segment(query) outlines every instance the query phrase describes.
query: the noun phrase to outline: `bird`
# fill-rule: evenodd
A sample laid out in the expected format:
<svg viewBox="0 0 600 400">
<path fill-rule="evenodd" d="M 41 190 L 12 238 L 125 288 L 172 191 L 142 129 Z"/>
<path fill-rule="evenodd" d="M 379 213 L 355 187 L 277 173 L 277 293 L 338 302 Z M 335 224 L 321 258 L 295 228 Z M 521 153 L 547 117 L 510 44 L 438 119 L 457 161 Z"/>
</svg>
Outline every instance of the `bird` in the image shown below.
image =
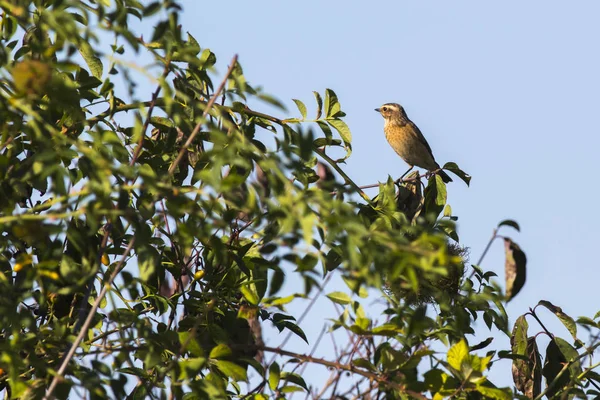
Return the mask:
<svg viewBox="0 0 600 400">
<path fill-rule="evenodd" d="M 447 173 L 440 169 L 439 165 L 435 160 L 430 146 L 419 129 L 408 117 L 404 109 L 400 104 L 394 103 L 387 103 L 374 110 L 381 114 L 385 120 L 384 127 L 384 131 L 387 141 L 398 155 L 409 165 L 409 169 L 400 179 L 406 175 L 415 166 L 425 169 L 430 172 L 435 171 L 442 179 L 446 183 L 452 182 L 451 178 Z"/>
</svg>

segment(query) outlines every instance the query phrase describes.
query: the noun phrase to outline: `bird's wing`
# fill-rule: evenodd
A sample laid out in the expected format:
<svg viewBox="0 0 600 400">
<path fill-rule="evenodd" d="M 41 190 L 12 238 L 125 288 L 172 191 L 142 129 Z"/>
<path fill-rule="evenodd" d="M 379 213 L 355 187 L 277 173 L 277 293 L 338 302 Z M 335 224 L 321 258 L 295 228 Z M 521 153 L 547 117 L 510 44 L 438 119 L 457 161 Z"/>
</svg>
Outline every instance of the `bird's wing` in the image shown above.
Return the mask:
<svg viewBox="0 0 600 400">
<path fill-rule="evenodd" d="M 435 161 L 432 150 L 430 146 L 418 127 L 411 121 L 409 121 L 410 126 L 411 125 L 419 140 L 419 141 L 423 143 L 429 152 L 429 153 L 434 161 Z"/>
</svg>

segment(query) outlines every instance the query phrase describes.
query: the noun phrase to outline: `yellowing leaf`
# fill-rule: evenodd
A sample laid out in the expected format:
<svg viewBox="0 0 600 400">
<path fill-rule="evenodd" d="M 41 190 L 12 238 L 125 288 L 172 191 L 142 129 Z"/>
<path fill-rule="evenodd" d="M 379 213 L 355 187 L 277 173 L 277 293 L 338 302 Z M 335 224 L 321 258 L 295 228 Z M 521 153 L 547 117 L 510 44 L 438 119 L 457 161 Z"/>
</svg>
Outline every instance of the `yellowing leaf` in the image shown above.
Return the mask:
<svg viewBox="0 0 600 400">
<path fill-rule="evenodd" d="M 450 348 L 447 355 L 447 360 L 451 367 L 459 371 L 461 370 L 461 366 L 463 361 L 468 357 L 469 353 L 469 349 L 467 344 L 464 339 L 459 342 Z"/>
<path fill-rule="evenodd" d="M 272 390 L 276 390 L 280 380 L 281 373 L 280 368 L 278 363 L 274 362 L 273 362 L 269 368 L 269 373 L 268 380 L 269 386 Z"/>
<path fill-rule="evenodd" d="M 335 303 L 343 305 L 348 304 L 352 301 L 350 296 L 342 292 L 336 291 L 331 293 L 330 293 L 326 296 Z"/>
<path fill-rule="evenodd" d="M 251 304 L 254 305 L 258 305 L 259 301 L 260 301 L 259 297 L 257 293 L 255 284 L 251 283 L 249 284 L 244 284 L 244 285 L 240 287 L 240 290 L 245 299 Z"/>
</svg>

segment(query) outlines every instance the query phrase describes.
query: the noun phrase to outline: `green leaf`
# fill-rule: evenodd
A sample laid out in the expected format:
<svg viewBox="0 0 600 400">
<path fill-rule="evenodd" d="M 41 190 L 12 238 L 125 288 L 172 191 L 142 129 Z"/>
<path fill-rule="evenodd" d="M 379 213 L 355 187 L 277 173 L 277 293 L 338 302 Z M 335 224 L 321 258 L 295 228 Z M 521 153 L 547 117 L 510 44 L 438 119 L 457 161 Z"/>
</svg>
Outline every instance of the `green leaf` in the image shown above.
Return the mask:
<svg viewBox="0 0 600 400">
<path fill-rule="evenodd" d="M 346 144 L 350 144 L 352 140 L 352 135 L 349 128 L 345 122 L 339 119 L 335 119 L 333 120 L 328 120 L 328 122 L 331 126 L 337 130 L 343 140 Z"/>
<path fill-rule="evenodd" d="M 302 116 L 302 118 L 304 121 L 307 117 L 307 109 L 305 105 L 302 101 L 296 99 L 292 99 L 295 103 Z"/>
<path fill-rule="evenodd" d="M 103 72 L 103 66 L 101 60 L 96 55 L 90 44 L 84 41 L 83 40 L 79 47 L 79 51 L 83 58 L 90 69 L 90 71 L 95 78 L 101 79 Z"/>
<path fill-rule="evenodd" d="M 452 209 L 450 205 L 448 204 L 447 203 L 444 209 L 443 216 L 446 217 L 451 217 L 452 215 Z"/>
<path fill-rule="evenodd" d="M 321 118 L 323 106 L 323 101 L 321 96 L 318 92 L 314 91 L 313 91 L 317 104 L 317 110 L 315 119 L 317 120 Z"/>
<path fill-rule="evenodd" d="M 546 355 L 543 368 L 543 376 L 545 377 L 547 389 L 546 394 L 549 399 L 554 398 L 555 394 L 569 383 L 570 379 L 568 370 L 562 373 L 561 377 L 557 377 L 563 368 L 563 366 L 567 361 L 554 340 L 551 340 L 546 350 Z"/>
<path fill-rule="evenodd" d="M 248 283 L 243 283 L 241 287 L 240 286 L 240 291 L 244 297 L 250 304 L 255 305 L 255 306 L 259 304 L 260 300 L 260 298 L 258 294 L 256 289 L 256 285 L 254 283 L 246 282 Z"/>
<path fill-rule="evenodd" d="M 509 301 L 517 295 L 525 284 L 526 276 L 526 265 L 527 261 L 525 253 L 521 250 L 519 246 L 509 238 L 504 238 L 505 248 L 505 254 L 506 258 L 505 263 L 505 273 L 506 295 L 507 302 Z"/>
<path fill-rule="evenodd" d="M 337 96 L 334 91 L 330 89 L 326 89 L 325 94 L 325 108 L 326 118 L 328 119 L 337 117 L 339 112 L 341 111 L 341 107 Z"/>
<path fill-rule="evenodd" d="M 221 343 L 216 346 L 211 350 L 210 354 L 210 358 L 213 359 L 218 359 L 231 357 L 233 353 L 231 349 L 226 345 Z"/>
<path fill-rule="evenodd" d="M 217 360 L 213 361 L 214 365 L 226 376 L 236 381 L 247 381 L 247 372 L 245 368 L 232 362 L 223 360 Z"/>
<path fill-rule="evenodd" d="M 488 338 L 477 344 L 469 347 L 470 351 L 474 351 L 483 349 L 490 345 L 493 341 L 493 337 L 488 337 Z"/>
<path fill-rule="evenodd" d="M 143 8 L 143 15 L 144 17 L 148 17 L 153 15 L 160 11 L 162 5 L 158 2 L 153 2 Z"/>
<path fill-rule="evenodd" d="M 348 304 L 352 302 L 352 300 L 350 296 L 345 293 L 337 291 L 327 294 L 328 298 L 335 303 L 342 305 Z"/>
<path fill-rule="evenodd" d="M 502 221 L 498 224 L 497 228 L 499 228 L 502 226 L 508 226 L 513 228 L 520 232 L 520 228 L 519 224 L 515 221 L 513 220 L 507 219 Z"/>
<path fill-rule="evenodd" d="M 403 329 L 394 324 L 384 324 L 373 328 L 370 333 L 374 335 L 391 336 L 397 336 L 397 335 L 402 333 Z"/>
<path fill-rule="evenodd" d="M 590 326 L 594 328 L 598 328 L 600 326 L 594 320 L 588 317 L 577 317 L 579 318 L 575 321 L 579 324 L 585 326 Z"/>
<path fill-rule="evenodd" d="M 512 400 L 513 398 L 511 390 L 507 388 L 505 389 L 486 386 L 481 385 L 477 385 L 477 391 L 483 395 L 485 399 L 508 400 Z"/>
<path fill-rule="evenodd" d="M 190 331 L 182 331 L 178 333 L 179 341 L 182 346 L 187 342 L 186 351 L 187 351 L 194 356 L 199 357 L 203 357 L 204 353 L 203 349 L 195 337 L 188 339 L 190 336 Z"/>
<path fill-rule="evenodd" d="M 268 379 L 269 387 L 274 391 L 276 390 L 279 384 L 281 376 L 281 372 L 279 364 L 277 362 L 273 362 L 270 366 L 269 368 L 269 372 Z"/>
<path fill-rule="evenodd" d="M 138 263 L 140 274 L 140 279 L 144 282 L 149 282 L 150 278 L 153 277 L 157 267 L 159 259 L 158 255 L 155 250 L 151 247 L 144 247 L 138 251 Z"/>
<path fill-rule="evenodd" d="M 289 321 L 283 321 L 277 324 L 283 328 L 287 328 L 288 329 L 301 338 L 307 343 L 308 343 L 308 341 L 305 334 L 301 328 L 297 325 Z"/>
<path fill-rule="evenodd" d="M 264 93 L 261 93 L 257 95 L 258 98 L 279 109 L 285 111 L 286 109 L 285 105 L 280 101 L 276 98 L 268 94 Z"/>
<path fill-rule="evenodd" d="M 516 320 L 511 337 L 512 351 L 514 355 L 518 355 L 523 357 L 513 359 L 512 370 L 513 380 L 517 389 L 523 393 L 529 398 L 535 398 L 541 391 L 541 386 L 542 370 L 541 358 L 536 344 L 535 337 L 527 337 L 528 324 L 524 315 L 522 315 Z"/>
<path fill-rule="evenodd" d="M 361 317 L 357 317 L 355 322 L 358 327 L 365 331 L 366 331 L 371 323 L 371 320 L 368 318 Z"/>
<path fill-rule="evenodd" d="M 460 169 L 456 163 L 452 162 L 447 162 L 442 168 L 449 171 L 453 173 L 466 183 L 468 187 L 469 185 L 471 180 L 471 176 Z"/>
<path fill-rule="evenodd" d="M 116 371 L 126 374 L 135 376 L 145 380 L 147 379 L 151 379 L 151 376 L 144 370 L 140 368 L 134 367 L 128 367 L 124 368 L 121 368 Z"/>
<path fill-rule="evenodd" d="M 205 69 L 212 67 L 216 62 L 216 57 L 214 53 L 209 50 L 211 49 L 204 49 L 201 54 L 199 58 L 199 62 L 201 67 Z"/>
<path fill-rule="evenodd" d="M 327 141 L 326 143 L 330 143 L 332 140 L 333 133 L 332 133 L 331 129 L 327 123 L 321 121 L 317 121 L 317 125 L 320 127 L 324 134 Z"/>
<path fill-rule="evenodd" d="M 573 318 L 563 312 L 561 308 L 552 304 L 551 302 L 542 300 L 537 304 L 545 307 L 557 316 L 557 317 L 567 329 L 572 336 L 576 341 L 578 340 L 577 335 L 577 327 L 575 322 Z"/>
<path fill-rule="evenodd" d="M 282 393 L 290 393 L 303 392 L 305 391 L 301 388 L 297 386 L 291 385 L 287 385 L 289 386 L 284 386 L 281 390 Z"/>
<path fill-rule="evenodd" d="M 462 363 L 468 358 L 469 354 L 469 349 L 466 341 L 463 339 L 450 348 L 447 354 L 447 360 L 449 365 L 457 371 L 461 371 Z"/>
<path fill-rule="evenodd" d="M 516 354 L 525 355 L 527 346 L 528 324 L 525 315 L 521 315 L 515 322 L 512 333 L 511 338 L 512 351 Z"/>
<path fill-rule="evenodd" d="M 305 298 L 306 296 L 299 294 L 296 293 L 289 296 L 283 297 L 278 297 L 268 298 L 264 299 L 263 304 L 265 306 L 280 306 L 288 304 L 297 298 Z"/>
<path fill-rule="evenodd" d="M 305 243 L 312 243 L 312 236 L 314 232 L 314 227 L 317 221 L 316 214 L 310 213 L 300 218 L 300 225 L 302 229 L 303 237 Z"/>
<path fill-rule="evenodd" d="M 352 361 L 352 365 L 357 367 L 366 369 L 370 371 L 375 371 L 377 370 L 375 366 L 368 360 L 364 358 L 357 358 L 353 360 Z"/>
<path fill-rule="evenodd" d="M 282 372 L 281 374 L 281 378 L 286 381 L 297 385 L 301 387 L 305 390 L 307 391 L 309 390 L 307 385 L 304 379 L 298 374 L 294 373 Z"/>
<path fill-rule="evenodd" d="M 179 367 L 181 371 L 179 378 L 181 380 L 193 378 L 197 376 L 201 370 L 205 367 L 206 363 L 206 358 L 186 358 L 178 362 Z"/>
<path fill-rule="evenodd" d="M 162 117 L 152 116 L 150 120 L 150 123 L 157 128 L 161 129 L 166 131 L 172 128 L 175 128 L 175 124 L 171 119 Z"/>
<path fill-rule="evenodd" d="M 424 207 L 426 215 L 432 214 L 431 215 L 436 218 L 444 208 L 447 197 L 447 193 L 446 186 L 441 177 L 436 174 L 429 179 L 427 187 L 425 188 L 424 197 Z"/>
<path fill-rule="evenodd" d="M 197 40 L 188 32 L 187 33 L 188 39 L 187 43 L 187 47 L 188 51 L 193 49 L 194 50 L 194 54 L 197 55 L 200 51 L 201 49 L 199 44 Z"/>
</svg>

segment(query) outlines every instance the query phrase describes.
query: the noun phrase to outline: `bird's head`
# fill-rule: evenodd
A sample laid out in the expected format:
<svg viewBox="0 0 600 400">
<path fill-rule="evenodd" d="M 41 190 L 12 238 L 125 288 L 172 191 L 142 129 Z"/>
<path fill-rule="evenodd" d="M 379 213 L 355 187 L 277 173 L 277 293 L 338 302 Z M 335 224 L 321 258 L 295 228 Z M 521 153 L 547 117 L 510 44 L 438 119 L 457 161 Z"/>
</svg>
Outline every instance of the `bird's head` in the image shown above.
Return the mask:
<svg viewBox="0 0 600 400">
<path fill-rule="evenodd" d="M 394 103 L 385 103 L 380 108 L 376 108 L 375 111 L 379 112 L 383 117 L 386 121 L 393 120 L 401 120 L 406 118 L 405 112 L 403 108 L 400 104 Z"/>
</svg>

